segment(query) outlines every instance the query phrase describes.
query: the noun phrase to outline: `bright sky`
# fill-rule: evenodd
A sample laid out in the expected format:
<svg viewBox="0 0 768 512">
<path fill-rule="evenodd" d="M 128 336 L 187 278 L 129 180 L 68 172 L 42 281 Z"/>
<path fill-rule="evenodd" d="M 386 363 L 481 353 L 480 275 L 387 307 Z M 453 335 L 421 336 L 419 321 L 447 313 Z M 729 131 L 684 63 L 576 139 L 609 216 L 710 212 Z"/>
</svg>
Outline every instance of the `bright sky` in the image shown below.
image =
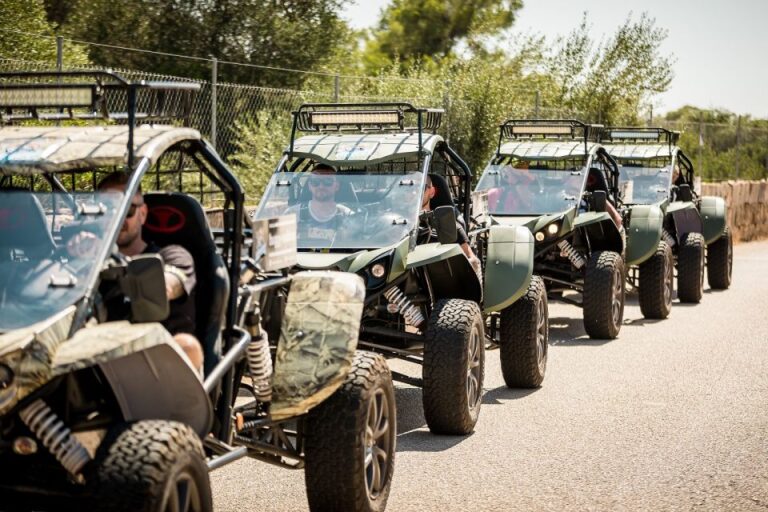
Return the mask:
<svg viewBox="0 0 768 512">
<path fill-rule="evenodd" d="M 667 29 L 669 34 L 661 49 L 676 56 L 675 77 L 669 90 L 655 100 L 657 111 L 664 112 L 689 104 L 705 108 L 722 108 L 738 114 L 750 114 L 754 117 L 768 118 L 768 0 L 638 0 L 632 3 L 609 0 L 525 0 L 515 25 L 515 32 L 539 33 L 553 39 L 560 35 L 565 35 L 579 23 L 583 12 L 587 11 L 595 39 L 612 34 L 617 26 L 624 21 L 632 8 L 636 19 L 642 11 L 656 18 L 657 26 Z M 353 4 L 346 8 L 345 16 L 355 28 L 375 26 L 382 9 L 390 0 L 352 0 Z"/>
</svg>

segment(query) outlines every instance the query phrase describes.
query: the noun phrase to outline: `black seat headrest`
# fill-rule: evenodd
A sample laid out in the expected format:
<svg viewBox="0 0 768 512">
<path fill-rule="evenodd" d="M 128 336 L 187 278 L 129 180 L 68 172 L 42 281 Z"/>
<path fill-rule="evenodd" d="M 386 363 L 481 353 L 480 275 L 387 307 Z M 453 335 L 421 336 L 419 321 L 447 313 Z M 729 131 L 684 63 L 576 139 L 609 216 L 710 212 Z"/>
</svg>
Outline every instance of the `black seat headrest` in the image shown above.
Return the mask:
<svg viewBox="0 0 768 512">
<path fill-rule="evenodd" d="M 607 195 L 610 191 L 606 178 L 603 172 L 596 168 L 590 168 L 588 173 L 587 180 L 587 185 L 586 190 L 590 192 L 598 191 L 600 190 L 606 192 Z"/>
<path fill-rule="evenodd" d="M 193 256 L 197 260 L 198 255 L 202 255 L 216 247 L 203 208 L 197 200 L 190 196 L 178 193 L 153 192 L 144 194 L 144 200 L 148 208 L 148 215 L 144 227 L 144 238 L 161 246 L 176 244 L 185 247 Z"/>
<path fill-rule="evenodd" d="M 435 174 L 429 174 L 435 189 L 435 194 L 430 201 L 430 208 L 433 210 L 441 206 L 454 206 L 454 202 L 450 190 L 447 180 L 442 176 Z"/>
<path fill-rule="evenodd" d="M 37 198 L 28 191 L 15 191 L 11 192 L 2 192 L 2 201 L 0 201 L 0 249 L 7 251 L 12 250 L 21 250 L 29 258 L 38 259 L 50 255 L 56 247 L 51 234 L 42 206 Z"/>
</svg>

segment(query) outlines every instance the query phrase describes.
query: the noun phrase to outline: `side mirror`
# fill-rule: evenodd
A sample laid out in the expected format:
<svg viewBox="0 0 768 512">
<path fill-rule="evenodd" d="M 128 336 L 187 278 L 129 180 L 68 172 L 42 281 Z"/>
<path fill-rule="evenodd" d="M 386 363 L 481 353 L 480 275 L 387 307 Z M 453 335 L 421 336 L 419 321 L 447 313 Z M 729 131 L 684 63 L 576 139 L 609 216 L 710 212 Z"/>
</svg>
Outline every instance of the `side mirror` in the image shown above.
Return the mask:
<svg viewBox="0 0 768 512">
<path fill-rule="evenodd" d="M 124 275 L 120 281 L 121 290 L 130 301 L 131 305 L 131 321 L 136 322 L 155 322 L 165 320 L 169 313 L 169 305 L 166 292 L 163 262 L 159 255 L 153 254 L 135 256 L 129 261 Z"/>
<path fill-rule="evenodd" d="M 693 200 L 693 195 L 689 184 L 683 184 L 678 186 L 677 191 L 677 199 L 680 201 L 689 202 Z"/>
<path fill-rule="evenodd" d="M 450 206 L 439 206 L 433 212 L 433 219 L 434 227 L 436 230 L 439 243 L 444 244 L 448 244 L 455 243 L 457 239 L 457 235 L 456 216 L 454 207 Z"/>
<path fill-rule="evenodd" d="M 607 193 L 602 190 L 592 192 L 592 199 L 593 207 L 594 211 L 601 212 L 606 211 Z"/>
</svg>

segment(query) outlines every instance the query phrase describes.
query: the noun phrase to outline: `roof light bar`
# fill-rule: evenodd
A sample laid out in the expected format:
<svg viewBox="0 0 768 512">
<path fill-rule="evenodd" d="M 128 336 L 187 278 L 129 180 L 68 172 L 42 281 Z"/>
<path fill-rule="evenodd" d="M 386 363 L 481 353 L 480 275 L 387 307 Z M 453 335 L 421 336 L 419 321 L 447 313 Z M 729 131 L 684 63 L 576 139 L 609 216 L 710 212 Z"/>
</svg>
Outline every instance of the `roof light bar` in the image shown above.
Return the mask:
<svg viewBox="0 0 768 512">
<path fill-rule="evenodd" d="M 573 135 L 573 127 L 566 125 L 513 125 L 511 128 L 511 134 L 518 135 Z"/>
<path fill-rule="evenodd" d="M 22 84 L 5 85 L 0 90 L 0 108 L 77 108 L 92 107 L 96 101 L 96 86 L 84 84 L 65 84 L 54 86 L 48 86 L 44 85 L 38 86 Z"/>
<path fill-rule="evenodd" d="M 661 133 L 656 131 L 642 131 L 614 130 L 610 130 L 610 137 L 613 139 L 632 139 L 655 140 L 659 140 Z"/>
<path fill-rule="evenodd" d="M 315 111 L 309 113 L 310 119 L 310 123 L 314 126 L 389 126 L 393 125 L 400 126 L 402 122 L 403 117 L 401 112 L 395 110 L 391 111 L 348 111 L 340 110 L 338 111 Z"/>
</svg>

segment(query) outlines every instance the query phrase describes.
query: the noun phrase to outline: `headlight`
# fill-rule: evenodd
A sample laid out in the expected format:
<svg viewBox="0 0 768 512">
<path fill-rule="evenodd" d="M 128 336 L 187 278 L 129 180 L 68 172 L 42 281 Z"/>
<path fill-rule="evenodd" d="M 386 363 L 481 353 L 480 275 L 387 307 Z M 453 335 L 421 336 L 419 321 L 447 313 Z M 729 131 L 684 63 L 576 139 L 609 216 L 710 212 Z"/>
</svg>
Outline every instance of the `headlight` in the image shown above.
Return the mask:
<svg viewBox="0 0 768 512">
<path fill-rule="evenodd" d="M 543 231 L 540 231 L 535 234 L 535 240 L 539 242 L 543 241 L 545 239 L 545 235 Z"/>
<path fill-rule="evenodd" d="M 13 370 L 7 365 L 0 363 L 0 412 L 4 412 L 6 407 L 14 402 L 16 395 L 17 386 Z"/>
<path fill-rule="evenodd" d="M 552 236 L 556 234 L 559 230 L 559 226 L 557 223 L 553 223 L 546 227 L 547 233 L 548 235 Z"/>
<path fill-rule="evenodd" d="M 372 276 L 378 279 L 380 279 L 384 277 L 386 273 L 386 269 L 384 265 L 381 263 L 376 263 L 370 268 L 370 272 Z"/>
</svg>

